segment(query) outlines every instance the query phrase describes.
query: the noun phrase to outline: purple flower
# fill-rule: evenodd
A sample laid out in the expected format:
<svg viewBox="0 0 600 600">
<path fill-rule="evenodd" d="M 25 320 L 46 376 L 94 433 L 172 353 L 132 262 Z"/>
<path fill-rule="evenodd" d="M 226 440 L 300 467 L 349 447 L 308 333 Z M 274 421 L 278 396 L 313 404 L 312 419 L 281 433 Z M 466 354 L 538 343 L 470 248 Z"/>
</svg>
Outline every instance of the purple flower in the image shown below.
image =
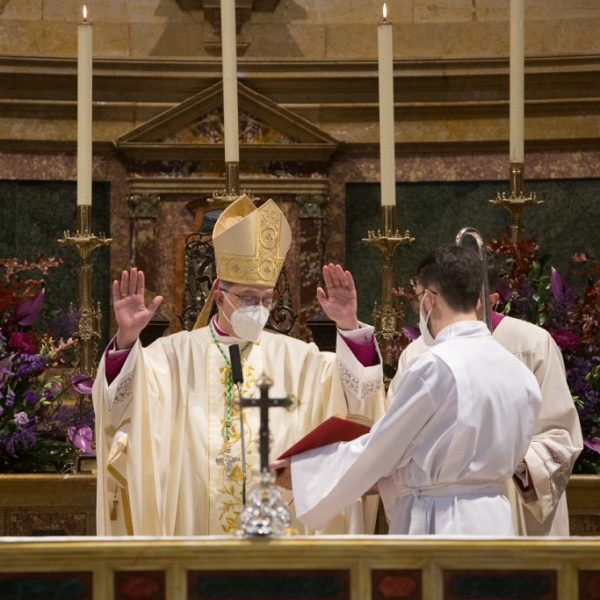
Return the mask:
<svg viewBox="0 0 600 600">
<path fill-rule="evenodd" d="M 14 422 L 18 425 L 25 425 L 27 424 L 29 420 L 28 415 L 24 412 L 19 412 L 14 415 Z"/>
<path fill-rule="evenodd" d="M 28 403 L 33 405 L 37 403 L 39 399 L 38 395 L 32 390 L 30 389 L 25 392 L 24 397 L 27 402 Z"/>
<path fill-rule="evenodd" d="M 22 363 L 17 370 L 17 377 L 21 377 L 29 375 L 37 376 L 43 372 L 47 362 L 47 357 L 36 354 L 28 355 L 22 356 Z"/>
<path fill-rule="evenodd" d="M 78 330 L 78 325 L 82 315 L 81 310 L 71 308 L 69 311 L 62 311 L 56 316 L 52 324 L 52 336 L 54 340 L 67 340 L 75 335 Z"/>
<path fill-rule="evenodd" d="M 600 453 L 600 438 L 596 437 L 592 438 L 588 438 L 583 440 L 585 446 L 597 452 L 598 453 Z"/>
<path fill-rule="evenodd" d="M 5 403 L 6 407 L 12 407 L 14 404 L 15 397 L 15 393 L 11 390 L 7 393 L 6 397 L 6 401 Z"/>
<path fill-rule="evenodd" d="M 406 337 L 406 338 L 412 342 L 413 341 L 420 337 L 421 333 L 419 327 L 413 326 L 406 326 L 402 328 L 402 332 Z"/>
<path fill-rule="evenodd" d="M 17 377 L 20 378 L 28 375 L 31 371 L 31 366 L 28 364 L 22 364 L 24 365 L 19 366 L 17 370 Z"/>
<path fill-rule="evenodd" d="M 554 267 L 551 267 L 551 281 L 552 291 L 555 299 L 559 301 L 563 299 L 566 300 L 569 304 L 573 303 L 575 299 L 573 290 L 565 279 L 558 272 Z"/>
<path fill-rule="evenodd" d="M 76 374 L 71 377 L 71 384 L 75 390 L 79 393 L 83 395 L 90 395 L 92 392 L 92 388 L 94 383 L 94 379 L 86 375 L 82 374 Z"/>
<path fill-rule="evenodd" d="M 35 430 L 35 422 L 33 421 L 28 424 L 23 425 L 15 431 L 10 432 L 6 431 L 0 442 L 0 454 L 3 446 L 8 455 L 14 457 L 18 457 L 18 453 L 22 450 L 25 450 L 33 445 L 37 442 L 37 434 Z"/>
<path fill-rule="evenodd" d="M 51 401 L 54 397 L 51 390 L 49 389 L 45 389 L 42 394 L 43 398 L 49 401 Z"/>
<path fill-rule="evenodd" d="M 16 308 L 13 314 L 14 321 L 20 326 L 31 326 L 37 319 L 43 307 L 45 292 L 45 288 L 42 288 L 39 292 L 18 306 Z"/>
<path fill-rule="evenodd" d="M 12 364 L 12 355 L 0 360 L 0 388 L 2 388 L 8 380 L 13 374 L 11 370 Z"/>
<path fill-rule="evenodd" d="M 496 290 L 498 292 L 500 300 L 502 304 L 506 304 L 510 299 L 512 292 L 509 284 L 503 279 L 499 278 L 497 283 Z"/>
<path fill-rule="evenodd" d="M 567 329 L 559 329 L 550 332 L 552 337 L 561 350 L 572 350 L 581 344 L 582 340 L 572 331 Z"/>
<path fill-rule="evenodd" d="M 72 443 L 83 452 L 89 454 L 93 454 L 92 442 L 93 436 L 93 430 L 87 425 L 83 425 L 78 427 L 72 426 L 69 429 L 69 437 Z"/>
</svg>

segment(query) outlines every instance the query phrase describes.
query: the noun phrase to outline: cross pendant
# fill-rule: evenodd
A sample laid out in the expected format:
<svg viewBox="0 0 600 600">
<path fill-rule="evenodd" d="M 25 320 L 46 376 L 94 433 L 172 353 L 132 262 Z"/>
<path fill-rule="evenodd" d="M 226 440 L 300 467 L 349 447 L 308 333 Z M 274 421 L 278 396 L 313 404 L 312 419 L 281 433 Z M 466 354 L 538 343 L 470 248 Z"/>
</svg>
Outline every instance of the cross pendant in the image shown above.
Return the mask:
<svg viewBox="0 0 600 600">
<path fill-rule="evenodd" d="M 238 457 L 233 457 L 231 454 L 231 450 L 228 445 L 225 450 L 224 456 L 216 458 L 216 463 L 220 465 L 224 465 L 225 471 L 225 479 L 229 481 L 231 477 L 232 467 L 233 469 L 233 463 L 242 460 Z"/>
</svg>

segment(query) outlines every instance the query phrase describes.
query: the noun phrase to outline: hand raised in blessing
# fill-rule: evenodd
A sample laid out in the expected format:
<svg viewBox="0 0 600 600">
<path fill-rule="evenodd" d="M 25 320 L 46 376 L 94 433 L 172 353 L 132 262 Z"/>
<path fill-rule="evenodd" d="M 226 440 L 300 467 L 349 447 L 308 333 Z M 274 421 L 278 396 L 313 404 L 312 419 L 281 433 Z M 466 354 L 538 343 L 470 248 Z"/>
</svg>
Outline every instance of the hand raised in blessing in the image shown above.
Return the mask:
<svg viewBox="0 0 600 600">
<path fill-rule="evenodd" d="M 357 296 L 353 278 L 349 271 L 344 271 L 340 265 L 329 264 L 323 267 L 323 276 L 326 289 L 326 293 L 320 286 L 317 290 L 317 297 L 323 309 L 329 318 L 336 322 L 337 326 L 343 330 L 349 330 L 358 329 L 360 325 L 357 318 Z"/>
<path fill-rule="evenodd" d="M 157 295 L 147 307 L 145 303 L 144 294 L 145 279 L 143 272 L 133 267 L 130 272 L 122 271 L 120 283 L 117 279 L 113 283 L 113 297 L 115 317 L 118 327 L 116 344 L 118 349 L 130 348 L 135 343 L 140 333 L 149 322 L 164 298 Z"/>
</svg>

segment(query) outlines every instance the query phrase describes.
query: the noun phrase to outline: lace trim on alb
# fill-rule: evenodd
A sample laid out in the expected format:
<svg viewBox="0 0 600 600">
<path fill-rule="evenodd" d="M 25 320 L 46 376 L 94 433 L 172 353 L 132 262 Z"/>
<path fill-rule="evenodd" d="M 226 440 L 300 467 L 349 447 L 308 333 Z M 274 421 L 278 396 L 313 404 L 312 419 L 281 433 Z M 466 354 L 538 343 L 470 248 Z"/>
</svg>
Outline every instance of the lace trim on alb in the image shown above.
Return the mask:
<svg viewBox="0 0 600 600">
<path fill-rule="evenodd" d="M 552 496 L 552 506 L 554 507 L 559 501 L 567 486 L 570 476 L 570 458 L 564 455 L 551 445 L 540 441 L 540 446 L 547 452 L 545 457 L 534 447 L 534 449 L 541 458 L 549 479 Z M 572 451 L 566 449 L 572 456 Z"/>
<path fill-rule="evenodd" d="M 338 357 L 338 366 L 340 375 L 342 382 L 355 396 L 361 400 L 363 400 L 376 393 L 381 389 L 382 382 L 379 380 L 368 381 L 361 383 L 359 379 L 345 363 Z"/>
<path fill-rule="evenodd" d="M 130 372 L 122 378 L 118 385 L 112 400 L 109 400 L 107 404 L 109 412 L 115 407 L 129 400 L 132 396 L 134 372 Z"/>
</svg>

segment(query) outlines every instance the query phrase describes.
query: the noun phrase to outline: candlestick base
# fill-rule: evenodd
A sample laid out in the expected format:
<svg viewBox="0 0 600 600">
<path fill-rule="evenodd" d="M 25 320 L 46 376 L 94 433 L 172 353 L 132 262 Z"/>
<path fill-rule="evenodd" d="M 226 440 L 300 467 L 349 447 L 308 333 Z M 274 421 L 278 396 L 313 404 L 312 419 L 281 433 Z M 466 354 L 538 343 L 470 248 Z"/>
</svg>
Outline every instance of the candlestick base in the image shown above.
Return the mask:
<svg viewBox="0 0 600 600">
<path fill-rule="evenodd" d="M 99 238 L 91 233 L 91 207 L 86 205 L 79 205 L 77 209 L 78 232 L 73 236 L 66 230 L 63 238 L 58 240 L 61 245 L 75 247 L 80 257 L 80 264 L 78 268 L 79 300 L 79 308 L 81 315 L 78 326 L 78 343 L 75 348 L 76 352 L 76 358 L 74 372 L 84 374 L 90 377 L 95 377 L 96 371 L 96 356 L 98 348 L 97 341 L 101 334 L 100 324 L 102 315 L 99 302 L 94 309 L 92 297 L 92 281 L 93 267 L 90 262 L 91 253 L 97 248 L 108 245 L 112 242 L 112 238 L 106 238 L 103 233 Z"/>
<path fill-rule="evenodd" d="M 507 198 L 504 192 L 497 194 L 496 198 L 489 201 L 493 205 L 505 208 L 511 215 L 511 238 L 516 242 L 522 241 L 523 235 L 522 218 L 526 208 L 540 205 L 544 202 L 538 199 L 535 192 L 531 192 L 528 197 L 524 195 L 524 163 L 510 163 L 510 181 L 511 195 Z"/>
</svg>

